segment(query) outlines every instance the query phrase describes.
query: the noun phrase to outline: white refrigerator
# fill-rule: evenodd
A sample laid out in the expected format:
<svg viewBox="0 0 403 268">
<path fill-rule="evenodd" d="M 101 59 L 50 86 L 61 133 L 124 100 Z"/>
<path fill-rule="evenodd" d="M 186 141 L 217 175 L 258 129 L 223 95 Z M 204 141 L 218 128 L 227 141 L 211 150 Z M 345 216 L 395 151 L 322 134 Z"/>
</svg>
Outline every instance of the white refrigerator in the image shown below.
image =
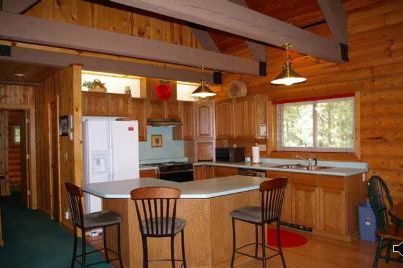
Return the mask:
<svg viewBox="0 0 403 268">
<path fill-rule="evenodd" d="M 83 138 L 84 184 L 118 180 L 122 180 L 139 178 L 139 155 L 138 132 L 138 122 L 134 120 L 121 120 L 117 118 L 109 117 L 83 117 Z M 102 199 L 86 193 L 85 198 L 85 209 L 86 213 L 96 212 L 102 210 Z"/>
</svg>

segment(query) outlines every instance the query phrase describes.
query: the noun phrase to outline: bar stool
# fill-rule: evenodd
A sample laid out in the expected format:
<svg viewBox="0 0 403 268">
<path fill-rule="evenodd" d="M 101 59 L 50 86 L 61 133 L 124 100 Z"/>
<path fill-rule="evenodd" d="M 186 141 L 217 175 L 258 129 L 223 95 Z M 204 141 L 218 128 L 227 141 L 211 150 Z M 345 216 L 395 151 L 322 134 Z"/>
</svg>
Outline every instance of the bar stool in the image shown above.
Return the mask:
<svg viewBox="0 0 403 268">
<path fill-rule="evenodd" d="M 286 267 L 286 265 L 281 246 L 280 225 L 280 219 L 283 201 L 284 199 L 287 182 L 288 178 L 277 178 L 262 182 L 259 189 L 261 193 L 261 207 L 251 206 L 242 208 L 231 211 L 233 238 L 233 247 L 231 263 L 231 267 L 234 267 L 235 255 L 236 253 L 261 260 L 263 261 L 263 267 L 265 268 L 267 259 L 280 255 L 283 267 Z M 235 225 L 237 219 L 238 220 L 255 225 L 255 242 L 247 244 L 237 248 L 236 245 L 236 229 Z M 276 249 L 266 246 L 266 225 L 274 222 L 276 222 L 277 228 L 277 237 L 278 249 Z M 255 245 L 255 254 L 251 255 L 240 251 L 239 250 L 252 245 Z M 278 252 L 276 254 L 266 257 L 266 247 Z M 258 227 L 261 227 L 261 244 L 258 240 Z M 262 256 L 258 257 L 258 246 L 261 245 L 262 251 Z"/>
<path fill-rule="evenodd" d="M 138 219 L 139 227 L 141 234 L 143 249 L 143 268 L 148 268 L 148 263 L 152 261 L 170 261 L 172 266 L 175 267 L 176 260 L 182 262 L 182 266 L 186 268 L 184 237 L 184 229 L 186 225 L 186 221 L 184 219 L 176 218 L 176 205 L 181 193 L 179 189 L 167 187 L 143 187 L 131 191 L 131 199 L 134 200 Z M 147 237 L 170 237 L 171 251 L 171 259 L 163 259 L 149 260 L 148 257 Z M 175 250 L 174 241 L 175 237 L 179 232 L 181 235 L 182 259 L 175 259 Z"/>
<path fill-rule="evenodd" d="M 71 183 L 64 183 L 68 193 L 68 198 L 74 234 L 74 246 L 71 267 L 73 268 L 76 262 L 80 263 L 82 267 L 86 267 L 86 256 L 93 253 L 98 252 L 103 250 L 105 255 L 105 261 L 88 264 L 87 266 L 90 266 L 102 263 L 108 263 L 112 261 L 119 260 L 120 267 L 123 267 L 121 256 L 120 233 L 120 224 L 122 220 L 121 216 L 115 212 L 105 210 L 87 214 L 83 214 L 82 199 L 83 194 L 81 188 Z M 85 232 L 94 229 L 98 229 L 103 228 L 103 238 L 104 248 L 98 250 L 94 250 L 90 252 L 86 252 L 86 239 Z M 118 244 L 118 252 L 108 249 L 106 245 L 107 237 L 106 228 L 110 227 L 116 225 L 117 225 Z M 77 230 L 81 228 L 82 236 L 82 254 L 77 255 L 77 241 L 78 239 Z M 118 256 L 116 259 L 109 259 L 108 251 L 112 252 Z M 77 259 L 81 257 L 81 262 Z"/>
</svg>

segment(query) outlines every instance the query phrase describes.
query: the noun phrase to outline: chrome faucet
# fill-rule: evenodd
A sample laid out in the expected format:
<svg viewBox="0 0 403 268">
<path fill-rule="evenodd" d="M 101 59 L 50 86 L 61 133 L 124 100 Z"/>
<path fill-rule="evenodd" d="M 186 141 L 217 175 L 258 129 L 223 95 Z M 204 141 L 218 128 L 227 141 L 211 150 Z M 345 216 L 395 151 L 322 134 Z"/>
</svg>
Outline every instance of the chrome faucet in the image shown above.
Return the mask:
<svg viewBox="0 0 403 268">
<path fill-rule="evenodd" d="M 316 166 L 318 165 L 318 160 L 315 158 L 309 158 L 308 161 L 308 165 L 310 169 L 311 169 Z"/>
</svg>

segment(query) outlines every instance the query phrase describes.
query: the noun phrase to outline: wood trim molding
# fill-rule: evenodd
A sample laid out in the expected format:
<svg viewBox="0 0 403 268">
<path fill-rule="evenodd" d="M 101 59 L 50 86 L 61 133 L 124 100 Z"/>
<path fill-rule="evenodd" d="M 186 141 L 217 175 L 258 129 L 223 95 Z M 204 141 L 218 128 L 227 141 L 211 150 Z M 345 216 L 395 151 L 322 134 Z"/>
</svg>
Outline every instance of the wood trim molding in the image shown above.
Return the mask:
<svg viewBox="0 0 403 268">
<path fill-rule="evenodd" d="M 339 43 L 325 38 L 287 23 L 229 1 L 206 0 L 202 1 L 192 0 L 173 0 L 169 1 L 163 0 L 109 0 L 111 1 L 136 8 L 186 21 L 211 28 L 216 29 L 267 44 L 271 44 L 280 47 L 287 43 L 291 43 L 295 51 L 330 61 L 337 62 L 344 62 L 341 53 L 341 48 Z"/>
<path fill-rule="evenodd" d="M 206 50 L 193 48 L 149 39 L 82 26 L 46 20 L 29 16 L 19 15 L 4 12 L 0 12 L 0 38 L 11 41 L 17 41 L 66 48 L 137 58 L 189 66 L 199 67 L 203 65 L 208 69 L 244 74 L 259 75 L 259 62 L 254 60 L 228 55 Z"/>
</svg>

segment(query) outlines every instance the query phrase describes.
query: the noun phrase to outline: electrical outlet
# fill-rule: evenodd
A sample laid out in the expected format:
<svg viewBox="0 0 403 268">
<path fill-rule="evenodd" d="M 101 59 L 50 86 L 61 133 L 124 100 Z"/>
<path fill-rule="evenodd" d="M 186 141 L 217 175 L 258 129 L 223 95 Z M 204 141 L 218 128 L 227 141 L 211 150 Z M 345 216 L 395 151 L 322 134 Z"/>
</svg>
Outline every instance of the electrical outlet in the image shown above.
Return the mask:
<svg viewBox="0 0 403 268">
<path fill-rule="evenodd" d="M 70 219 L 70 212 L 67 210 L 65 213 L 65 218 L 66 220 Z"/>
</svg>

